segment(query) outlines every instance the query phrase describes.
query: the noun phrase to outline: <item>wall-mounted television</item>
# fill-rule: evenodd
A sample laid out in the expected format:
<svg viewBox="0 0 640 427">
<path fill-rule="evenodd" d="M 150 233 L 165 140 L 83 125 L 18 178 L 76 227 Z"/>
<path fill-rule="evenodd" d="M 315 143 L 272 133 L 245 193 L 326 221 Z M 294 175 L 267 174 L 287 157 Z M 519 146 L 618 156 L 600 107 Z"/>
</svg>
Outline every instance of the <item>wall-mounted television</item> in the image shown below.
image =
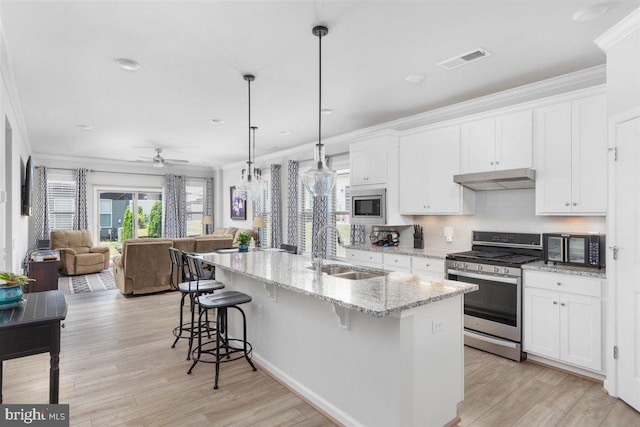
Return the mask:
<svg viewBox="0 0 640 427">
<path fill-rule="evenodd" d="M 33 161 L 30 155 L 26 163 L 24 178 L 24 182 L 22 186 L 21 211 L 22 215 L 27 216 L 31 216 L 32 206 L 32 196 L 34 176 L 34 168 Z"/>
</svg>

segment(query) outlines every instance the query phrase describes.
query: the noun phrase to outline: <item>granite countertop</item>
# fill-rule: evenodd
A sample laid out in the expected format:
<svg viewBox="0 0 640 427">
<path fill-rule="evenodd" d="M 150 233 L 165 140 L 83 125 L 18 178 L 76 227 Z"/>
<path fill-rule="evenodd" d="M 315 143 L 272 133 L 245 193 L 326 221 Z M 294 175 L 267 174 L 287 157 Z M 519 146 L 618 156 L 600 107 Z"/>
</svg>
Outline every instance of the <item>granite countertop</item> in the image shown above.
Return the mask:
<svg viewBox="0 0 640 427">
<path fill-rule="evenodd" d="M 566 274 L 570 274 L 580 276 L 606 279 L 606 269 L 597 269 L 585 267 L 580 267 L 564 265 L 555 265 L 547 264 L 543 261 L 536 261 L 538 262 L 528 263 L 523 265 L 521 269 L 526 270 L 539 271 Z"/>
<path fill-rule="evenodd" d="M 361 244 L 357 245 L 345 245 L 344 247 L 348 249 L 362 250 L 376 252 L 388 253 L 396 255 L 400 255 L 415 256 L 445 260 L 447 254 L 451 252 L 446 250 L 424 248 L 426 249 L 417 249 L 413 248 L 396 246 L 397 247 L 391 247 L 377 246 L 369 244 Z"/>
<path fill-rule="evenodd" d="M 385 316 L 477 290 L 477 285 L 441 279 L 437 280 L 407 273 L 390 272 L 383 276 L 365 280 L 349 280 L 325 274 L 318 275 L 315 271 L 307 268 L 311 266 L 311 259 L 304 256 L 272 251 L 251 251 L 247 253 L 213 253 L 201 254 L 204 261 L 218 268 L 250 277 L 261 282 L 274 285 L 377 317 Z M 333 261 L 325 261 L 325 265 L 335 264 L 350 265 Z"/>
</svg>

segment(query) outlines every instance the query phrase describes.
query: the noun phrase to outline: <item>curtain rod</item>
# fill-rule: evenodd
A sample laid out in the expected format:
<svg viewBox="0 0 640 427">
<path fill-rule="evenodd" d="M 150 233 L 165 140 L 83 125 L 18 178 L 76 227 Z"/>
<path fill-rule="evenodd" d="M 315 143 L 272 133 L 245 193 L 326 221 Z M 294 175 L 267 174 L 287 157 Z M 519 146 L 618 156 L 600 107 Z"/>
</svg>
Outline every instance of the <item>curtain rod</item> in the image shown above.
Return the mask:
<svg viewBox="0 0 640 427">
<path fill-rule="evenodd" d="M 150 176 L 163 177 L 164 175 L 145 173 L 124 172 L 110 171 L 98 170 L 88 169 L 88 172 L 106 173 L 121 174 L 135 175 L 144 176 Z M 43 167 L 53 170 L 59 170 L 76 171 L 78 168 L 72 168 L 50 167 L 42 166 L 38 165 L 40 166 L 35 166 L 35 169 L 39 169 Z M 176 176 L 193 179 L 207 179 L 207 177 L 197 177 L 182 175 L 176 175 Z"/>
</svg>

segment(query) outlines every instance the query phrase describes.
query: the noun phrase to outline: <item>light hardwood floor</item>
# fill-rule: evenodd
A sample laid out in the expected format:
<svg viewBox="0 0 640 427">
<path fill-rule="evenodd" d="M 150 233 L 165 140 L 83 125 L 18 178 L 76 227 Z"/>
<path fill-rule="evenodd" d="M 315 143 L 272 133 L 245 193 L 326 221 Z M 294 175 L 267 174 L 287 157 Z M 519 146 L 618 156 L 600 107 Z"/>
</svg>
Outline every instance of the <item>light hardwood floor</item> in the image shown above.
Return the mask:
<svg viewBox="0 0 640 427">
<path fill-rule="evenodd" d="M 196 367 L 192 375 L 185 374 L 191 363 L 185 360 L 187 343 L 183 340 L 171 350 L 171 330 L 176 322 L 179 294 L 169 293 L 127 298 L 115 290 L 68 296 L 69 309 L 62 335 L 60 402 L 70 404 L 71 426 L 133 426 L 162 425 L 189 426 L 241 426 L 260 425 L 283 426 L 330 426 L 332 422 L 259 369 L 254 373 L 242 359 L 222 366 L 219 390 L 213 391 L 213 365 L 203 364 Z M 517 363 L 469 348 L 465 348 L 465 401 L 459 406 L 460 426 L 640 426 L 640 414 L 622 402 L 603 394 L 600 384 L 527 362 Z M 48 355 L 38 355 L 5 362 L 3 395 L 5 403 L 48 403 Z"/>
</svg>

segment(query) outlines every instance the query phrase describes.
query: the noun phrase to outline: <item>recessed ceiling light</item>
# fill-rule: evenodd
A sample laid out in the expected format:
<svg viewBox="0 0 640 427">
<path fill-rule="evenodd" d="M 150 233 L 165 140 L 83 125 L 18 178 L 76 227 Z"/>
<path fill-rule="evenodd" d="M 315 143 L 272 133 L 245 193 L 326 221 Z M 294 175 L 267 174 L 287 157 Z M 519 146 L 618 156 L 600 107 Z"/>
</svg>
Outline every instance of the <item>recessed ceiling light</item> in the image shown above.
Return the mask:
<svg viewBox="0 0 640 427">
<path fill-rule="evenodd" d="M 425 77 L 424 75 L 420 75 L 416 74 L 417 75 L 410 75 L 406 77 L 405 76 L 405 81 L 410 84 L 415 85 L 416 85 L 424 81 Z"/>
<path fill-rule="evenodd" d="M 330 109 L 326 108 L 325 109 L 321 109 L 321 114 L 324 115 L 330 115 L 334 112 Z"/>
<path fill-rule="evenodd" d="M 225 123 L 225 121 L 221 119 L 210 119 L 209 122 L 213 124 L 220 125 Z"/>
<path fill-rule="evenodd" d="M 597 4 L 586 7 L 580 10 L 573 14 L 572 19 L 575 22 L 585 22 L 593 20 L 599 17 L 605 13 L 609 10 L 609 5 L 602 3 L 604 4 Z"/>
<path fill-rule="evenodd" d="M 125 70 L 130 71 L 135 71 L 140 69 L 140 64 L 133 60 L 124 58 L 120 58 L 115 61 L 119 67 Z"/>
<path fill-rule="evenodd" d="M 93 126 L 85 124 L 77 124 L 79 125 L 75 125 L 80 129 L 86 131 L 92 130 L 93 128 Z"/>
<path fill-rule="evenodd" d="M 284 135 L 291 135 L 292 132 L 290 131 L 284 130 L 279 132 L 281 133 L 279 134 Z"/>
</svg>

